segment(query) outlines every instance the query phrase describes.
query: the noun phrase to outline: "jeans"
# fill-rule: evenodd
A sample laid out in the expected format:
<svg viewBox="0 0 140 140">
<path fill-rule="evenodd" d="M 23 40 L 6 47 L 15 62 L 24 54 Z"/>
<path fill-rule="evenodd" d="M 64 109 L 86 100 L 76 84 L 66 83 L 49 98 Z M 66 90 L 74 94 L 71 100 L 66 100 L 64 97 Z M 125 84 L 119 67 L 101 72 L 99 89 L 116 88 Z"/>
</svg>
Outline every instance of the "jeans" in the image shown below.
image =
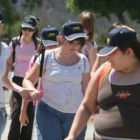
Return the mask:
<svg viewBox="0 0 140 140">
<path fill-rule="evenodd" d="M 41 101 L 40 103 L 39 101 L 37 112 L 37 121 L 38 127 L 42 136 L 43 140 L 62 140 L 67 137 L 73 121 L 75 114 L 76 113 L 63 113 L 56 110 L 52 108 L 45 103 Z M 85 127 L 79 135 L 76 140 L 84 140 L 85 135 L 87 126 Z"/>
<path fill-rule="evenodd" d="M 35 120 L 35 124 L 37 135 L 37 140 L 43 140 L 42 135 L 41 137 L 40 131 L 36 122 Z M 35 112 L 35 107 L 37 106 L 34 106 L 34 114 Z M 35 117 L 35 119 L 36 119 L 36 118 Z"/>
<path fill-rule="evenodd" d="M 2 134 L 5 128 L 7 120 L 7 113 L 5 107 L 1 108 L 0 109 L 0 140 L 2 135 Z"/>
</svg>

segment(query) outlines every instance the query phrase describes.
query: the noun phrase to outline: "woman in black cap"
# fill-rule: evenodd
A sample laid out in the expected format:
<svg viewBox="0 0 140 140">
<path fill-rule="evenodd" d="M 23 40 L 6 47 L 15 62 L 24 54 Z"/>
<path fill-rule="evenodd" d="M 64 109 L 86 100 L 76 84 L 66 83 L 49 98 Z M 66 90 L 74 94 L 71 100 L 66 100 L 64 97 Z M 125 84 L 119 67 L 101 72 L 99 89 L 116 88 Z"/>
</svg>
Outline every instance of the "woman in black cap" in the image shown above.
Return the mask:
<svg viewBox="0 0 140 140">
<path fill-rule="evenodd" d="M 139 140 L 140 138 L 140 100 L 140 56 L 140 43 L 136 36 L 136 32 L 132 29 L 128 27 L 124 26 L 120 26 L 115 28 L 109 32 L 106 41 L 106 47 L 100 51 L 98 55 L 102 57 L 107 55 L 109 62 L 100 67 L 91 78 L 84 99 L 81 104 L 77 112 L 72 126 L 68 137 L 64 140 L 76 140 L 76 138 L 83 128 L 87 122 L 90 116 L 95 110 L 99 105 L 99 113 L 95 116 L 94 121 L 95 132 L 94 135 L 94 140 Z"/>
<path fill-rule="evenodd" d="M 7 117 L 6 117 L 7 115 L 5 107 L 5 102 L 3 86 L 9 89 L 11 89 L 19 93 L 19 96 L 23 97 L 24 99 L 29 100 L 31 98 L 30 93 L 33 90 L 28 90 L 21 87 L 15 84 L 9 80 L 7 75 L 4 73 L 6 73 L 7 65 L 6 67 L 6 62 L 10 55 L 10 50 L 8 46 L 3 42 L 0 41 L 0 80 L 1 78 L 0 83 L 0 138 L 1 140 L 1 136 L 4 130 L 6 123 Z M 0 37 L 3 29 L 3 27 L 4 26 L 2 14 L 0 11 Z"/>
<path fill-rule="evenodd" d="M 76 112 L 85 94 L 85 91 L 89 81 L 90 75 L 90 68 L 88 60 L 85 55 L 77 52 L 82 47 L 85 42 L 86 35 L 84 32 L 82 25 L 78 22 L 73 21 L 69 21 L 64 24 L 61 29 L 61 35 L 58 37 L 60 42 L 60 47 L 50 50 L 45 51 L 43 71 L 43 88 L 44 96 L 41 100 L 38 105 L 37 114 L 37 124 L 43 139 L 44 140 L 61 140 L 65 138 L 68 134 L 70 128 Z M 28 74 L 23 81 L 23 86 L 26 87 L 34 88 L 34 84 L 38 79 L 39 70 L 40 62 L 40 56 L 31 70 Z M 84 140 L 86 130 L 86 126 L 79 136 L 77 140 Z M 48 36 L 52 37 L 53 33 Z"/>
<path fill-rule="evenodd" d="M 26 16 L 23 20 L 21 24 L 21 29 L 20 36 L 16 37 L 16 39 L 10 43 L 9 47 L 10 47 L 11 52 L 11 56 L 8 62 L 9 66 L 10 64 L 12 67 L 14 62 L 14 65 L 13 77 L 12 80 L 19 85 L 22 86 L 22 82 L 24 77 L 25 77 L 28 65 L 33 55 L 36 54 L 36 49 L 38 42 L 38 38 L 37 40 L 36 35 L 38 30 L 36 26 L 36 21 L 34 17 L 30 16 Z M 11 97 L 11 104 L 12 108 L 11 117 L 11 124 L 8 136 L 8 140 L 31 140 L 32 131 L 34 114 L 33 111 L 33 103 L 31 102 L 29 103 L 27 112 L 29 117 L 30 123 L 28 126 L 21 126 L 19 119 L 20 114 L 21 110 L 21 106 L 22 100 L 21 96 L 16 92 L 13 91 Z M 13 61 L 11 60 L 16 60 L 13 62 Z"/>
</svg>

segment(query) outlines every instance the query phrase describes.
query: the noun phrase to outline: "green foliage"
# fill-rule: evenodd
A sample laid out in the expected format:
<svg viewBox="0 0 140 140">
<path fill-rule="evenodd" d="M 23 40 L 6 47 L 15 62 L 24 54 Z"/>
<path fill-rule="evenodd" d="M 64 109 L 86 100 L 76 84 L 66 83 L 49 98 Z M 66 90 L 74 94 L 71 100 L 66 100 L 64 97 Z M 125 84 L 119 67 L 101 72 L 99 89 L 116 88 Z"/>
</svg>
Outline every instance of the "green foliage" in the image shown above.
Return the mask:
<svg viewBox="0 0 140 140">
<path fill-rule="evenodd" d="M 109 14 L 115 14 L 118 18 L 120 22 L 124 23 L 124 19 L 123 14 L 124 12 L 128 12 L 129 15 L 132 20 L 137 20 L 135 21 L 140 22 L 140 9 L 139 11 L 140 1 L 138 0 L 68 0 L 66 1 L 67 5 L 67 8 L 71 9 L 73 11 L 82 11 L 87 10 L 95 13 L 101 16 L 108 17 L 111 15 Z"/>
<path fill-rule="evenodd" d="M 16 6 L 13 4 L 16 4 L 17 0 L 0 0 L 0 10 L 2 13 L 4 20 L 5 27 L 3 33 L 3 37 L 8 37 L 10 41 L 11 39 L 11 38 L 14 34 L 14 36 L 19 34 L 19 28 L 22 20 L 25 14 L 26 13 L 17 13 L 15 10 L 14 6 Z M 35 7 L 37 4 L 37 6 L 41 6 L 43 1 L 44 0 L 33 0 L 35 1 L 29 0 L 25 0 L 24 6 L 25 6 L 28 11 L 29 8 L 31 12 Z"/>
</svg>

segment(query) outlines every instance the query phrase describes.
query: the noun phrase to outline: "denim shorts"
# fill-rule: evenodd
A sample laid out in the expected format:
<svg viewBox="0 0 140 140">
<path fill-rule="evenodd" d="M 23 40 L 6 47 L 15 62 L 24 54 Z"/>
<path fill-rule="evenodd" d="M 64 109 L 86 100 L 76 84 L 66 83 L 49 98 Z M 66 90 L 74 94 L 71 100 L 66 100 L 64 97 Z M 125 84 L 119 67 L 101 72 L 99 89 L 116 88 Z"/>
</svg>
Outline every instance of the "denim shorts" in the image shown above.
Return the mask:
<svg viewBox="0 0 140 140">
<path fill-rule="evenodd" d="M 0 140 L 2 135 L 2 134 L 5 128 L 7 120 L 7 115 L 5 107 L 1 108 L 0 109 Z"/>
<path fill-rule="evenodd" d="M 37 122 L 38 128 L 40 131 L 41 135 L 43 139 L 44 140 L 62 140 L 67 137 L 73 121 L 75 114 L 76 113 L 63 113 L 54 109 L 53 108 L 49 106 L 45 103 L 41 101 L 40 103 L 39 101 L 37 112 Z M 81 133 L 79 135 L 76 140 L 84 140 L 85 135 L 87 126 L 85 126 Z"/>
</svg>

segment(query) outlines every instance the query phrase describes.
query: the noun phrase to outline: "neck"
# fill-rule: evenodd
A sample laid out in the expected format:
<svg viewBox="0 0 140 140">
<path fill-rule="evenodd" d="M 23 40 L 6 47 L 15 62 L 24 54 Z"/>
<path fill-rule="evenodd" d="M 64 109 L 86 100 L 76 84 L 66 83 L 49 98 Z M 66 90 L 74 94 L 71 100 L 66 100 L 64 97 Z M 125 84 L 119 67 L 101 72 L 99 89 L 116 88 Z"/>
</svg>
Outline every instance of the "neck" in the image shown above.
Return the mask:
<svg viewBox="0 0 140 140">
<path fill-rule="evenodd" d="M 60 51 L 60 55 L 65 58 L 69 58 L 74 56 L 76 53 L 70 54 L 66 52 L 63 51 L 61 46 L 59 50 Z"/>
<path fill-rule="evenodd" d="M 128 73 L 132 73 L 140 70 L 140 62 L 139 61 L 132 66 L 121 71 L 121 72 L 125 74 L 126 73 L 127 74 Z"/>
<path fill-rule="evenodd" d="M 27 38 L 23 36 L 23 39 L 25 43 L 28 43 L 32 41 L 32 38 Z"/>
</svg>

